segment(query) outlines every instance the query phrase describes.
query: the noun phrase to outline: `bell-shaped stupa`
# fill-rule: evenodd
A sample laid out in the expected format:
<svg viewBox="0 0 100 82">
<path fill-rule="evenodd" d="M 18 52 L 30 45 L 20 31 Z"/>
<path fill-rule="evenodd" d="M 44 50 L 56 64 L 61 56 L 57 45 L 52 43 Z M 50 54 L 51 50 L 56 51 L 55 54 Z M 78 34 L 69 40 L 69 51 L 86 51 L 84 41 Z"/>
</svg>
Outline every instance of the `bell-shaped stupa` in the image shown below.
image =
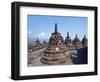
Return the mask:
<svg viewBox="0 0 100 82">
<path fill-rule="evenodd" d="M 83 47 L 87 47 L 88 41 L 85 35 L 84 36 L 82 40 L 82 43 Z"/>
<path fill-rule="evenodd" d="M 77 33 L 76 36 L 73 42 L 75 49 L 79 49 L 83 47 L 82 46 L 81 42 L 77 36 Z"/>
<path fill-rule="evenodd" d="M 67 48 L 68 46 L 68 49 L 72 51 L 73 50 L 75 49 L 73 45 L 72 41 L 69 35 L 69 32 L 67 32 L 67 37 L 65 39 L 65 44 Z"/>
<path fill-rule="evenodd" d="M 41 58 L 42 59 L 40 59 L 42 63 L 51 65 L 55 65 L 69 63 L 70 61 L 70 55 L 68 51 L 68 48 L 65 46 L 63 38 L 60 33 L 59 33 L 57 28 L 57 24 L 55 24 L 55 31 L 52 33 L 50 38 L 49 39 L 48 45 L 46 49 L 45 48 L 44 53 Z"/>
</svg>

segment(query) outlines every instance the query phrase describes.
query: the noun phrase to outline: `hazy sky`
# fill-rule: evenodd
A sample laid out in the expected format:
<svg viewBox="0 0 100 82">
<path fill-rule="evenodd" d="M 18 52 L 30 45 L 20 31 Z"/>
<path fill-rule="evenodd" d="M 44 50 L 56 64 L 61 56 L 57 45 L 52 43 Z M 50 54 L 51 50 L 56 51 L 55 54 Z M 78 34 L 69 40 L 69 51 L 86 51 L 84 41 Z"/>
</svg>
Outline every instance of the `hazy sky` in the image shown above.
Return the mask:
<svg viewBox="0 0 100 82">
<path fill-rule="evenodd" d="M 85 33 L 86 37 L 87 37 L 88 22 L 88 18 L 87 17 L 83 17 L 67 16 L 45 16 L 39 15 L 41 16 L 37 15 L 29 15 L 28 18 L 28 37 L 34 38 L 38 38 L 37 37 L 41 39 L 42 37 L 42 39 L 46 39 L 50 37 L 52 32 L 54 32 L 55 23 L 57 23 L 59 33 L 61 33 L 61 35 L 65 38 L 67 36 L 67 32 L 69 32 L 71 38 L 74 39 L 76 33 L 77 35 L 81 40 L 83 37 Z"/>
</svg>

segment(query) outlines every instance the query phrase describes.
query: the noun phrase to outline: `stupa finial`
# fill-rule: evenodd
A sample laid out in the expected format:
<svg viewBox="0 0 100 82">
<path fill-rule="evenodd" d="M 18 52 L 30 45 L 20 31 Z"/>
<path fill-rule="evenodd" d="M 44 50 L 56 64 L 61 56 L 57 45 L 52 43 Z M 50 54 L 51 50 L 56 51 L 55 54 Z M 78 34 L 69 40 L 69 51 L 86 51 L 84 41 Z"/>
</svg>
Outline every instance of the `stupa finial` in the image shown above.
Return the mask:
<svg viewBox="0 0 100 82">
<path fill-rule="evenodd" d="M 86 35 L 84 33 L 84 38 L 86 38 Z"/>
<path fill-rule="evenodd" d="M 67 37 L 69 37 L 69 32 L 67 32 Z"/>
<path fill-rule="evenodd" d="M 76 37 L 77 39 L 77 35 L 76 33 Z"/>
<path fill-rule="evenodd" d="M 57 24 L 56 22 L 55 25 L 55 33 L 58 33 Z"/>
</svg>

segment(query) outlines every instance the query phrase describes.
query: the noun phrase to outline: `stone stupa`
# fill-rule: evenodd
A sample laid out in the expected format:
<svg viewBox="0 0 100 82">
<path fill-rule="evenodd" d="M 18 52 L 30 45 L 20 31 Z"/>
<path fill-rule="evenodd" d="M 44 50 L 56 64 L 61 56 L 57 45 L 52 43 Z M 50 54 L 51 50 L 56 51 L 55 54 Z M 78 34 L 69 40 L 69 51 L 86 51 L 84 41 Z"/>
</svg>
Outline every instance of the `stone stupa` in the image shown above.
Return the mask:
<svg viewBox="0 0 100 82">
<path fill-rule="evenodd" d="M 69 32 L 67 32 L 67 37 L 65 38 L 65 42 L 66 48 L 67 46 L 70 51 L 71 51 L 75 50 L 75 47 L 74 47 L 71 39 L 69 35 Z"/>
<path fill-rule="evenodd" d="M 43 46 L 39 40 L 38 38 L 37 38 L 33 46 L 33 51 L 43 48 Z"/>
<path fill-rule="evenodd" d="M 88 41 L 85 35 L 84 36 L 82 40 L 82 43 L 83 47 L 87 47 Z"/>
<path fill-rule="evenodd" d="M 76 36 L 73 42 L 73 44 L 75 48 L 75 49 L 79 49 L 83 47 L 82 46 L 81 42 L 77 36 L 77 33 Z"/>
<path fill-rule="evenodd" d="M 70 61 L 70 56 L 68 48 L 65 46 L 63 38 L 60 33 L 59 33 L 57 28 L 57 24 L 55 24 L 55 31 L 52 33 L 50 38 L 49 39 L 48 45 L 46 49 L 45 48 L 44 53 L 40 59 L 42 63 L 52 65 L 64 64 L 68 64 Z"/>
</svg>

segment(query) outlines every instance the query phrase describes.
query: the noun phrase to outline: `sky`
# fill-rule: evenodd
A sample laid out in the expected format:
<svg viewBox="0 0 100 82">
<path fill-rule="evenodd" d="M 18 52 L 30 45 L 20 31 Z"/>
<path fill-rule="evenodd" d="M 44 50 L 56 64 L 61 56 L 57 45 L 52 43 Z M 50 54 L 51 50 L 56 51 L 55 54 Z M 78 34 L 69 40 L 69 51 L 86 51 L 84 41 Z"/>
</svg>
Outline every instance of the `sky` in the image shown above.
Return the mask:
<svg viewBox="0 0 100 82">
<path fill-rule="evenodd" d="M 28 15 L 28 37 L 31 38 L 37 38 L 42 39 L 46 40 L 44 39 L 49 39 L 49 38 L 54 31 L 55 25 L 55 23 L 57 23 L 58 31 L 63 36 L 64 40 L 67 35 L 67 33 L 68 31 L 70 36 L 73 40 L 74 39 L 76 34 L 77 34 L 77 35 L 80 40 L 83 38 L 84 34 L 85 34 L 87 38 L 88 24 L 88 19 L 87 17 L 83 17 L 69 16 L 47 16 L 43 15 L 45 16 L 41 15 Z"/>
</svg>

